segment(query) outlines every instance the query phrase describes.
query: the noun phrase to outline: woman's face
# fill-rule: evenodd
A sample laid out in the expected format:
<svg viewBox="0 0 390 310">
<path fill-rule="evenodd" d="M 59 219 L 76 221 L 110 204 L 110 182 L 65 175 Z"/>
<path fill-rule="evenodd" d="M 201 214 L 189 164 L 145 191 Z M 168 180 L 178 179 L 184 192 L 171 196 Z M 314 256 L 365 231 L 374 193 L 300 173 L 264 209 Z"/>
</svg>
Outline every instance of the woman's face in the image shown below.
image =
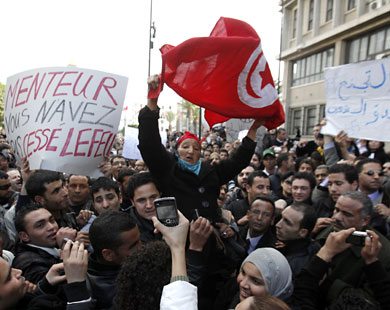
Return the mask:
<svg viewBox="0 0 390 310">
<path fill-rule="evenodd" d="M 194 139 L 185 139 L 180 145 L 178 149 L 178 154 L 180 158 L 190 164 L 196 164 L 199 160 L 201 152 L 199 143 Z"/>
<path fill-rule="evenodd" d="M 259 168 L 260 166 L 260 162 L 258 156 L 255 154 L 253 154 L 252 159 L 251 157 L 250 163 L 254 165 L 255 167 Z"/>
<path fill-rule="evenodd" d="M 260 272 L 255 265 L 249 262 L 246 262 L 241 269 L 237 279 L 240 291 L 240 302 L 247 298 L 251 296 L 264 296 L 268 295 L 264 280 Z"/>
</svg>

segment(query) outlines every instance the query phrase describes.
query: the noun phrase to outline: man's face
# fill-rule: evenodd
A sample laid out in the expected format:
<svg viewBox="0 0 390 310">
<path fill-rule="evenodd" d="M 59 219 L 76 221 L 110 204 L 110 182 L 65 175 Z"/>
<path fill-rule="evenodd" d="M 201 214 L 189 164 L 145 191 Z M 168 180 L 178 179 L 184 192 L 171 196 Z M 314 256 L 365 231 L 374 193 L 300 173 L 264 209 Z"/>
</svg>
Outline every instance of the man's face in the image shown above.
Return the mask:
<svg viewBox="0 0 390 310">
<path fill-rule="evenodd" d="M 127 167 L 127 164 L 125 159 L 124 158 L 116 157 L 118 158 L 114 158 L 111 165 L 111 172 L 115 179 L 117 179 L 119 171 Z"/>
<path fill-rule="evenodd" d="M 306 163 L 302 163 L 299 168 L 298 172 L 306 172 L 311 174 L 313 173 L 313 169 L 311 165 Z"/>
<path fill-rule="evenodd" d="M 382 166 L 378 163 L 367 163 L 363 165 L 362 170 L 359 175 L 359 186 L 361 190 L 367 194 L 369 194 L 373 193 L 379 189 L 382 183 L 383 175 Z"/>
<path fill-rule="evenodd" d="M 363 208 L 363 204 L 359 201 L 346 197 L 341 196 L 337 200 L 332 218 L 334 222 L 334 230 L 337 231 L 354 227 L 360 232 L 363 228 L 363 227 L 367 225 L 371 217 L 367 216 L 363 217 L 360 215 Z"/>
<path fill-rule="evenodd" d="M 46 190 L 43 196 L 43 200 L 41 202 L 42 206 L 43 206 L 49 210 L 60 210 L 65 209 L 68 205 L 68 192 L 66 188 L 64 186 L 62 181 L 61 180 L 57 180 L 50 183 L 46 184 L 45 185 Z"/>
<path fill-rule="evenodd" d="M 318 168 L 320 169 L 316 169 L 315 172 L 316 183 L 319 184 L 323 181 L 325 180 L 328 175 L 328 172 L 327 168 Z"/>
<path fill-rule="evenodd" d="M 383 171 L 385 176 L 390 177 L 390 162 L 385 162 L 383 165 Z"/>
<path fill-rule="evenodd" d="M 0 309 L 7 309 L 18 302 L 25 294 L 25 280 L 22 276 L 22 271 L 19 269 L 12 268 L 4 259 L 0 257 Z"/>
<path fill-rule="evenodd" d="M 292 194 L 294 201 L 299 202 L 304 202 L 310 198 L 311 194 L 311 189 L 309 181 L 305 179 L 295 179 L 292 184 Z"/>
<path fill-rule="evenodd" d="M 9 178 L 5 179 L 0 179 L 0 199 L 8 199 L 11 197 L 12 193 L 11 183 Z"/>
<path fill-rule="evenodd" d="M 249 203 L 250 202 L 258 195 L 263 195 L 267 196 L 270 195 L 271 190 L 270 186 L 270 182 L 269 178 L 257 177 L 255 177 L 251 187 L 248 183 L 246 187 L 247 189 Z"/>
<path fill-rule="evenodd" d="M 288 178 L 281 182 L 282 192 L 283 190 L 283 195 L 286 197 L 288 197 L 292 195 L 292 180 L 293 176 L 288 177 Z"/>
<path fill-rule="evenodd" d="M 278 134 L 277 137 L 279 140 L 284 141 L 286 139 L 287 133 L 285 130 L 281 130 Z"/>
<path fill-rule="evenodd" d="M 263 159 L 263 163 L 267 171 L 273 171 L 275 169 L 276 161 L 275 157 L 271 155 L 267 154 Z"/>
<path fill-rule="evenodd" d="M 246 187 L 249 174 L 250 174 L 256 170 L 253 167 L 249 166 L 245 168 L 238 174 L 237 179 L 238 186 L 242 189 L 245 189 Z"/>
<path fill-rule="evenodd" d="M 300 239 L 306 236 L 301 228 L 300 230 L 300 224 L 303 218 L 303 213 L 296 210 L 290 207 L 286 207 L 281 214 L 281 219 L 276 225 L 276 235 L 279 240 L 284 241 Z"/>
<path fill-rule="evenodd" d="M 318 135 L 320 132 L 321 127 L 319 126 L 314 126 L 313 131 L 313 135 L 315 139 L 317 139 Z"/>
<path fill-rule="evenodd" d="M 135 171 L 137 172 L 144 171 L 146 170 L 145 163 L 143 161 L 139 160 L 138 159 L 135 163 Z"/>
<path fill-rule="evenodd" d="M 137 226 L 134 228 L 128 231 L 120 233 L 121 238 L 122 240 L 122 244 L 114 251 L 115 255 L 113 262 L 114 263 L 118 265 L 121 265 L 127 257 L 133 253 L 139 248 L 142 246 L 140 239 L 140 234 Z"/>
<path fill-rule="evenodd" d="M 56 246 L 56 234 L 58 229 L 58 225 L 53 216 L 49 211 L 43 208 L 41 208 L 27 214 L 24 219 L 25 232 L 19 232 L 19 237 L 22 241 L 43 247 L 47 247 L 51 248 Z"/>
<path fill-rule="evenodd" d="M 272 204 L 262 200 L 258 199 L 253 202 L 248 212 L 248 216 L 249 228 L 251 237 L 256 237 L 261 235 L 265 233 L 273 223 L 274 219 L 274 213 Z"/>
<path fill-rule="evenodd" d="M 12 170 L 7 171 L 11 184 L 12 190 L 19 192 L 21 191 L 22 186 L 22 182 L 20 172 L 16 169 Z"/>
<path fill-rule="evenodd" d="M 98 213 L 99 214 L 109 210 L 114 210 L 118 211 L 120 209 L 121 199 L 113 188 L 106 190 L 102 188 L 100 188 L 98 192 L 94 193 L 93 194 L 93 203 L 94 207 Z"/>
<path fill-rule="evenodd" d="M 5 171 L 7 171 L 9 166 L 9 162 L 7 158 L 6 158 L 2 155 L 0 155 L 0 170 L 7 172 Z"/>
<path fill-rule="evenodd" d="M 69 199 L 71 205 L 78 205 L 86 203 L 89 200 L 90 196 L 90 187 L 88 183 L 88 177 L 84 176 L 73 175 L 69 180 L 69 182 L 67 186 Z"/>
<path fill-rule="evenodd" d="M 151 220 L 153 216 L 156 216 L 156 213 L 154 203 L 154 199 L 160 198 L 160 194 L 156 187 L 154 183 L 148 183 L 138 187 L 134 191 L 134 196 L 132 202 L 135 207 L 138 214 L 142 217 L 148 220 Z"/>
<path fill-rule="evenodd" d="M 229 142 L 230 143 L 225 143 L 225 144 L 224 148 L 229 152 L 233 149 L 233 147 L 231 143 Z"/>
<path fill-rule="evenodd" d="M 289 155 L 287 165 L 287 170 L 290 171 L 295 169 L 296 162 L 294 157 L 293 155 Z"/>
<path fill-rule="evenodd" d="M 343 194 L 349 191 L 353 191 L 357 189 L 358 185 L 356 180 L 352 184 L 348 182 L 345 178 L 345 174 L 343 173 L 331 173 L 333 174 L 329 174 L 328 181 L 328 187 L 329 193 L 333 201 L 336 202 L 339 197 Z"/>
<path fill-rule="evenodd" d="M 207 150 L 205 150 L 204 153 L 203 159 L 207 161 L 210 160 L 211 151 Z"/>
<path fill-rule="evenodd" d="M 128 194 L 127 189 L 129 181 L 131 176 L 124 176 L 123 179 L 122 183 L 119 183 L 121 192 L 123 197 L 124 197 L 128 198 Z"/>
<path fill-rule="evenodd" d="M 208 144 L 206 140 L 203 140 L 201 143 L 201 149 L 204 150 L 207 148 Z"/>
<path fill-rule="evenodd" d="M 225 160 L 229 158 L 229 156 L 227 152 L 223 151 L 224 152 L 220 152 L 220 158 L 221 160 Z"/>
</svg>

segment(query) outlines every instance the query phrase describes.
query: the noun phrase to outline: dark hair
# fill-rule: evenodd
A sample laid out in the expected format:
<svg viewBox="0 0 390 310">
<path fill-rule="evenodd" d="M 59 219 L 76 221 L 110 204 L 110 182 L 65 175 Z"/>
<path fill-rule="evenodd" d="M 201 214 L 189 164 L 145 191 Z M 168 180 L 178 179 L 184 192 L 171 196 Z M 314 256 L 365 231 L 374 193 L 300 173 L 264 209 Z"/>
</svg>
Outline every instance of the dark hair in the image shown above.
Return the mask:
<svg viewBox="0 0 390 310">
<path fill-rule="evenodd" d="M 7 173 L 1 170 L 0 171 L 0 179 L 8 179 L 9 177 Z M 14 170 L 16 170 L 15 168 Z"/>
<path fill-rule="evenodd" d="M 16 230 L 18 233 L 22 231 L 25 231 L 25 224 L 24 220 L 26 216 L 27 215 L 32 212 L 40 209 L 43 208 L 40 204 L 32 203 L 31 203 L 24 206 L 19 210 L 16 212 L 14 222 Z"/>
<path fill-rule="evenodd" d="M 251 173 L 248 177 L 247 185 L 252 186 L 255 178 L 257 177 L 269 179 L 269 176 L 262 171 L 260 170 L 255 170 L 255 171 Z"/>
<path fill-rule="evenodd" d="M 119 196 L 118 197 L 120 196 L 120 191 L 119 186 L 116 182 L 111 179 L 107 177 L 99 177 L 92 185 L 91 190 L 91 194 L 93 202 L 94 200 L 94 193 L 96 193 L 101 189 L 107 190 L 108 191 L 112 189 L 114 189 L 115 193 Z"/>
<path fill-rule="evenodd" d="M 367 294 L 363 295 L 362 293 L 357 290 L 353 288 L 347 288 L 343 289 L 336 299 L 334 299 L 328 309 L 331 310 L 378 310 L 382 309 L 377 301 L 372 299 L 367 296 Z"/>
<path fill-rule="evenodd" d="M 307 203 L 294 202 L 289 206 L 293 209 L 303 214 L 303 217 L 300 223 L 300 227 L 299 228 L 308 230 L 308 237 L 316 224 L 317 217 L 317 214 L 315 208 L 311 205 L 305 204 Z"/>
<path fill-rule="evenodd" d="M 225 149 L 220 149 L 220 153 L 225 153 L 229 155 L 228 151 Z"/>
<path fill-rule="evenodd" d="M 84 177 L 87 178 L 87 182 L 90 187 L 92 183 L 92 182 L 91 178 L 88 176 L 81 175 L 75 174 L 70 174 L 67 180 L 68 180 L 68 184 L 70 181 L 71 177 L 76 176 Z"/>
<path fill-rule="evenodd" d="M 314 189 L 316 185 L 316 181 L 314 176 L 313 175 L 313 174 L 305 172 L 298 172 L 294 174 L 292 181 L 294 182 L 294 180 L 299 179 L 304 179 L 308 181 L 310 185 L 312 191 Z"/>
<path fill-rule="evenodd" d="M 288 161 L 290 154 L 287 152 L 283 152 L 282 154 L 281 152 L 277 158 L 276 163 L 277 161 L 277 166 L 280 167 L 282 166 L 282 162 L 284 161 Z"/>
<path fill-rule="evenodd" d="M 120 310 L 156 310 L 160 309 L 160 301 L 162 294 L 163 287 L 169 283 L 171 274 L 171 255 L 169 247 L 162 241 L 156 241 L 148 243 L 129 256 L 122 265 L 121 270 L 117 278 L 116 287 L 116 294 L 114 300 L 114 308 Z"/>
<path fill-rule="evenodd" d="M 115 155 L 111 157 L 110 162 L 112 165 L 114 160 L 114 159 L 118 158 L 123 159 L 121 158 L 125 159 L 126 163 L 127 166 L 127 161 L 125 157 L 121 155 Z"/>
<path fill-rule="evenodd" d="M 5 143 L 1 143 L 0 146 L 0 152 L 3 152 L 3 150 L 11 150 L 11 146 L 9 144 Z"/>
<path fill-rule="evenodd" d="M 133 169 L 129 168 L 124 168 L 126 169 L 121 169 L 118 174 L 118 179 L 116 180 L 120 183 L 122 183 L 124 181 L 124 177 L 129 176 L 131 176 L 135 174 L 135 171 Z"/>
<path fill-rule="evenodd" d="M 46 190 L 46 185 L 59 180 L 63 181 L 62 177 L 58 172 L 47 170 L 38 170 L 30 176 L 26 182 L 25 187 L 28 194 L 31 199 L 34 200 L 36 196 L 41 196 L 43 197 L 47 189 Z"/>
<path fill-rule="evenodd" d="M 122 232 L 126 232 L 135 228 L 136 228 L 136 223 L 130 215 L 124 212 L 111 210 L 109 210 L 99 215 L 93 222 L 89 230 L 89 234 L 90 242 L 99 261 L 103 260 L 102 251 L 104 249 L 110 249 L 115 251 L 124 243 L 120 235 Z"/>
<path fill-rule="evenodd" d="M 295 172 L 293 171 L 289 171 L 287 172 L 281 176 L 281 182 L 285 181 L 287 179 L 295 174 Z"/>
<path fill-rule="evenodd" d="M 154 178 L 150 172 L 145 172 L 141 173 L 138 173 L 133 175 L 129 181 L 127 189 L 128 194 L 131 200 L 132 198 L 133 200 L 135 191 L 137 188 L 146 184 L 153 183 L 156 187 L 159 192 L 161 192 L 161 189 L 159 184 L 155 178 L 154 180 Z"/>
<path fill-rule="evenodd" d="M 280 127 L 276 130 L 276 134 L 279 134 L 281 132 L 286 131 L 286 129 L 281 127 Z"/>
<path fill-rule="evenodd" d="M 364 165 L 368 163 L 374 163 L 379 164 L 382 168 L 382 162 L 377 159 L 370 158 L 366 158 L 364 159 L 359 161 L 356 167 L 358 174 L 360 174 L 362 172 L 363 168 Z"/>
<path fill-rule="evenodd" d="M 359 182 L 358 181 L 358 173 L 356 167 L 351 165 L 345 164 L 334 164 L 328 169 L 328 173 L 329 175 L 332 174 L 340 173 L 344 174 L 345 179 L 351 184 L 355 181 Z"/>
<path fill-rule="evenodd" d="M 324 162 L 324 158 L 318 150 L 313 151 L 310 155 L 311 159 L 316 161 L 320 163 L 321 164 L 325 163 Z M 316 165 L 313 162 L 314 166 Z"/>
<path fill-rule="evenodd" d="M 302 164 L 309 164 L 311 166 L 313 173 L 315 169 L 315 165 L 311 159 L 307 158 L 306 158 L 302 160 L 301 160 L 298 165 L 298 171 L 299 169 L 300 168 Z"/>
<path fill-rule="evenodd" d="M 256 200 L 260 200 L 271 204 L 273 209 L 273 213 L 272 216 L 276 215 L 275 214 L 275 204 L 273 200 L 269 197 L 264 195 L 257 195 L 257 197 L 256 195 L 251 203 L 250 208 L 251 211 L 253 205 Z"/>
</svg>

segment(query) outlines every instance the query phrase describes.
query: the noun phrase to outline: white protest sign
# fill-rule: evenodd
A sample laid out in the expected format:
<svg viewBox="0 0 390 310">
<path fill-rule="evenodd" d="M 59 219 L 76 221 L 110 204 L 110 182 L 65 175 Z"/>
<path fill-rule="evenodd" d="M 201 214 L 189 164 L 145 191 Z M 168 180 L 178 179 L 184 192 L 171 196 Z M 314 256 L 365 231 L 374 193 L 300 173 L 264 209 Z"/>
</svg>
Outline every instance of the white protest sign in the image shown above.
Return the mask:
<svg viewBox="0 0 390 310">
<path fill-rule="evenodd" d="M 125 136 L 122 155 L 126 158 L 129 159 L 133 159 L 142 160 L 142 157 L 138 148 L 139 141 L 138 138 L 138 128 L 130 127 L 125 127 Z"/>
<path fill-rule="evenodd" d="M 19 163 L 24 156 L 28 158 L 31 169 L 45 169 L 71 173 L 75 173 L 95 177 L 101 175 L 97 168 L 98 164 L 104 160 L 104 155 L 109 153 L 114 142 L 118 128 L 126 91 L 128 78 L 103 72 L 72 67 L 52 67 L 31 70 L 20 73 L 8 78 L 4 100 L 4 121 L 7 137 Z"/>
<path fill-rule="evenodd" d="M 382 59 L 380 60 L 370 61 L 329 68 L 325 69 L 325 80 L 327 101 L 326 110 L 327 125 L 320 131 L 325 134 L 336 135 L 341 130 L 346 131 L 349 137 L 363 139 L 383 141 L 390 141 L 390 97 L 390 59 Z"/>
<path fill-rule="evenodd" d="M 138 135 L 139 131 L 138 128 L 132 127 L 126 127 L 125 130 L 125 136 L 122 155 L 126 158 L 129 159 L 135 159 L 142 160 L 142 157 L 138 148 L 139 141 L 138 139 Z M 167 135 L 166 131 L 162 131 L 164 132 L 160 132 L 162 143 L 165 147 L 167 140 Z"/>
</svg>

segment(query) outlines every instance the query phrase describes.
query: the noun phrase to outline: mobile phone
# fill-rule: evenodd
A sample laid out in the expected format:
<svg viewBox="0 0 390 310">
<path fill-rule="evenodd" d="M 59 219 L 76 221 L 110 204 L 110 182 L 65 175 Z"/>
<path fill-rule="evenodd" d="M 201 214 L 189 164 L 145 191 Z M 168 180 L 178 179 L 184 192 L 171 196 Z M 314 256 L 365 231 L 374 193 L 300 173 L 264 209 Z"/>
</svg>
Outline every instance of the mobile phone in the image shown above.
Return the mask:
<svg viewBox="0 0 390 310">
<path fill-rule="evenodd" d="M 166 226 L 172 227 L 173 226 L 177 226 L 179 222 L 179 218 L 177 210 L 176 200 L 175 197 L 166 197 L 162 198 L 159 198 L 154 200 L 154 204 L 157 215 L 158 220 L 163 224 Z"/>
<path fill-rule="evenodd" d="M 359 246 L 364 246 L 365 242 L 365 238 L 370 236 L 367 232 L 361 231 L 356 231 L 351 234 L 351 235 L 347 237 L 346 242 L 347 243 L 348 243 Z"/>
</svg>

